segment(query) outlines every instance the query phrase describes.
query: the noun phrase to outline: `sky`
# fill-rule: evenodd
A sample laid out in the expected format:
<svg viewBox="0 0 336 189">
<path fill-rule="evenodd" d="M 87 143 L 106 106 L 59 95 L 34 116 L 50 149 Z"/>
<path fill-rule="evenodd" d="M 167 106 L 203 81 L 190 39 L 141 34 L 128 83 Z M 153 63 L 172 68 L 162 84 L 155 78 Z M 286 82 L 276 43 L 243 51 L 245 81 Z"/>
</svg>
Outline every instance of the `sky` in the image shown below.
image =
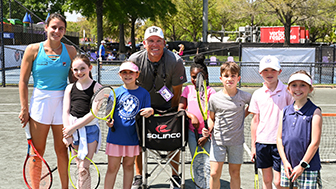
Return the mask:
<svg viewBox="0 0 336 189">
<path fill-rule="evenodd" d="M 66 19 L 67 23 L 68 21 L 72 22 L 76 22 L 78 17 L 81 17 L 81 14 L 77 14 L 73 11 L 72 13 L 68 12 L 65 12 Z"/>
</svg>

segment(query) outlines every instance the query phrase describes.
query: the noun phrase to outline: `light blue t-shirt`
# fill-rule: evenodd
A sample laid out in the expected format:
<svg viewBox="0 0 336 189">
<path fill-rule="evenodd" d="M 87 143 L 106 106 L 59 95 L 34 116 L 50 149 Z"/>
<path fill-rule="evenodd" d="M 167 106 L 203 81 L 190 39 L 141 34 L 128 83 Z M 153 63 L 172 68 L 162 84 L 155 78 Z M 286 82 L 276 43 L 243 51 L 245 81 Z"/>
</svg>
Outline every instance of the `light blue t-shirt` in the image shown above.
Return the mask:
<svg viewBox="0 0 336 189">
<path fill-rule="evenodd" d="M 110 143 L 120 145 L 139 145 L 139 141 L 136 130 L 135 121 L 136 123 L 135 117 L 142 108 L 146 108 L 151 107 L 151 102 L 149 92 L 143 88 L 141 86 L 134 90 L 129 90 L 121 86 L 115 90 L 116 96 L 116 105 L 113 117 L 115 130 L 113 133 L 110 128 L 107 137 L 107 142 Z"/>
<path fill-rule="evenodd" d="M 34 81 L 34 87 L 39 89 L 48 90 L 65 90 L 67 83 L 67 78 L 70 70 L 71 60 L 65 45 L 62 42 L 62 52 L 60 56 L 56 60 L 52 60 L 45 52 L 43 45 L 43 42 L 41 42 L 39 48 L 38 53 L 36 58 L 33 62 L 32 70 L 32 74 Z"/>
</svg>

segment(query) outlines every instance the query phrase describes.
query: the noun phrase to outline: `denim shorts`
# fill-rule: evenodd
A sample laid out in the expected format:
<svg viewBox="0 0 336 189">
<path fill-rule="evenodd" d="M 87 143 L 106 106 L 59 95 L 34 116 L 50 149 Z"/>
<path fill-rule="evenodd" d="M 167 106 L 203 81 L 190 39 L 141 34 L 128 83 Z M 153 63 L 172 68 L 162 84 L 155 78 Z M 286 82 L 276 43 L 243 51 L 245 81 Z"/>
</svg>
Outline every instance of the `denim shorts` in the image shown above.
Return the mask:
<svg viewBox="0 0 336 189">
<path fill-rule="evenodd" d="M 85 126 L 86 131 L 87 143 L 91 143 L 95 141 L 99 142 L 99 129 L 97 125 L 92 125 L 90 126 Z M 74 141 L 73 144 L 75 145 L 79 145 L 79 139 L 78 141 Z"/>
</svg>

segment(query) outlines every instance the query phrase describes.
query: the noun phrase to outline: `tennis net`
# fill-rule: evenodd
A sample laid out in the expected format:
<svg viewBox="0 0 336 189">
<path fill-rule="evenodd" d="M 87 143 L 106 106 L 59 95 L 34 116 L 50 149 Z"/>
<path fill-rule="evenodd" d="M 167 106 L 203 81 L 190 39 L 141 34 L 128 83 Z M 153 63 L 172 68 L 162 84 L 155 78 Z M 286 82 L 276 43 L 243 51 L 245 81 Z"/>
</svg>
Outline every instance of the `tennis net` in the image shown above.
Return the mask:
<svg viewBox="0 0 336 189">
<path fill-rule="evenodd" d="M 328 114 L 323 114 L 323 121 L 322 132 L 319 150 L 321 161 L 324 163 L 336 163 L 336 127 L 336 113 L 326 113 Z M 249 153 L 250 148 L 251 150 L 251 133 L 250 126 L 252 118 L 252 115 L 250 115 L 245 118 L 244 127 L 245 142 L 247 147 L 246 149 L 245 147 L 244 158 L 244 163 L 250 163 L 251 159 Z M 100 120 L 100 123 L 102 135 L 102 142 L 101 151 L 105 151 L 106 145 L 106 139 L 108 131 L 108 128 L 104 122 L 104 121 Z M 186 163 L 190 163 L 192 159 L 189 149 L 188 147 L 186 150 Z M 149 157 L 149 163 L 151 163 L 150 159 L 151 157 L 150 155 Z"/>
</svg>

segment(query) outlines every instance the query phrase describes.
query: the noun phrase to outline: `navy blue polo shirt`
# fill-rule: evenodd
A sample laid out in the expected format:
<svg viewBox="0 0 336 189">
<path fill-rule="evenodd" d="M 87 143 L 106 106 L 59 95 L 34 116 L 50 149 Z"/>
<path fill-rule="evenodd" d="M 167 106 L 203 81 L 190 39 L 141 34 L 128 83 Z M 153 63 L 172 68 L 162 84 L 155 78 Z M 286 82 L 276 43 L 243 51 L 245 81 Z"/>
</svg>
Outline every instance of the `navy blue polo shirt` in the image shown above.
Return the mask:
<svg viewBox="0 0 336 189">
<path fill-rule="evenodd" d="M 282 139 L 283 144 L 285 153 L 288 160 L 293 168 L 299 164 L 306 152 L 308 147 L 311 142 L 312 122 L 313 115 L 316 108 L 319 108 L 308 99 L 305 105 L 298 111 L 294 111 L 294 103 L 290 105 L 285 107 L 283 111 Z M 319 154 L 319 150 L 317 150 L 314 156 L 310 162 L 309 161 L 310 168 L 306 170 L 313 171 L 320 170 L 321 168 L 320 158 Z"/>
</svg>

